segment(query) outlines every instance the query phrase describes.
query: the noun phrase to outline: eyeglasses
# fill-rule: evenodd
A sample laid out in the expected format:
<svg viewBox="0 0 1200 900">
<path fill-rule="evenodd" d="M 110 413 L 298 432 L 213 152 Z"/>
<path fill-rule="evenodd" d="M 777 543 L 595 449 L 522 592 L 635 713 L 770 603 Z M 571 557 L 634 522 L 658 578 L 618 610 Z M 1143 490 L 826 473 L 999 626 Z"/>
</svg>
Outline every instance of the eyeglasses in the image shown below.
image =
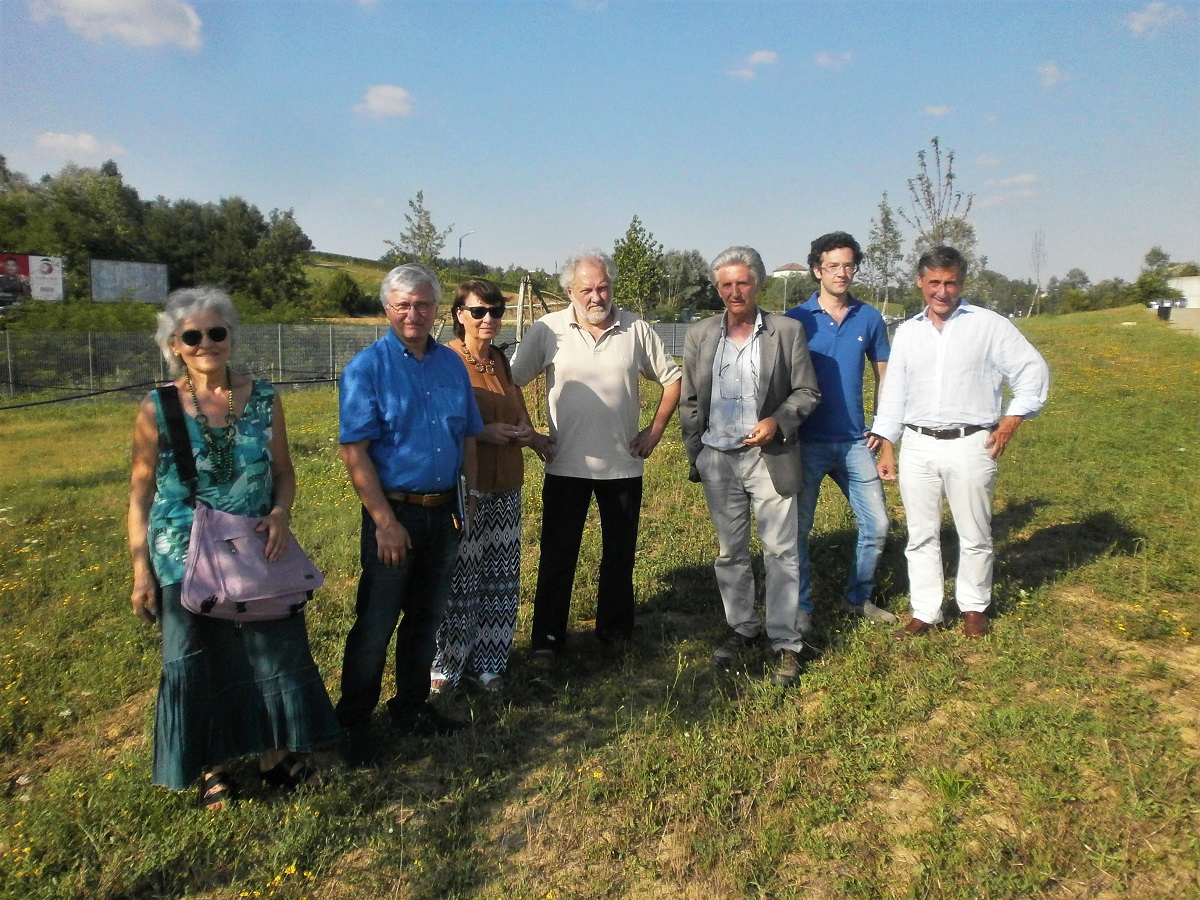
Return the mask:
<svg viewBox="0 0 1200 900">
<path fill-rule="evenodd" d="M 406 316 L 411 312 L 415 312 L 420 316 L 424 317 L 433 311 L 436 307 L 435 303 L 428 301 L 419 301 L 415 303 L 408 303 L 388 304 L 389 308 L 399 316 Z"/>
<path fill-rule="evenodd" d="M 470 314 L 473 319 L 480 320 L 486 315 L 490 315 L 494 319 L 501 319 L 506 311 L 506 305 L 499 305 L 495 306 L 465 306 L 461 308 Z"/>
<path fill-rule="evenodd" d="M 206 334 L 213 343 L 223 343 L 229 337 L 229 329 L 223 326 L 214 326 L 204 330 L 196 329 L 188 329 L 178 334 L 179 339 L 186 345 L 192 347 L 199 346 Z"/>
<path fill-rule="evenodd" d="M 851 275 L 857 271 L 858 267 L 855 263 L 832 263 L 822 265 L 820 268 L 828 274 L 836 274 L 840 271 L 844 271 L 846 274 Z"/>
</svg>

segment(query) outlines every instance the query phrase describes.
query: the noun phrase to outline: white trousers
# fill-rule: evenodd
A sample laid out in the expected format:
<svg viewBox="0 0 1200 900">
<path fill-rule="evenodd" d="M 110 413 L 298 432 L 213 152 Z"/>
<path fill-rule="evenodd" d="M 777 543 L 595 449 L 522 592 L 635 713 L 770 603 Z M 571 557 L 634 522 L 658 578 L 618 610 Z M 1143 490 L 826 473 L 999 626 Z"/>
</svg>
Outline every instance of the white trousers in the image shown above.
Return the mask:
<svg viewBox="0 0 1200 900">
<path fill-rule="evenodd" d="M 944 582 L 940 537 L 943 496 L 949 506 L 960 543 L 955 598 L 961 612 L 984 612 L 990 604 L 993 572 L 993 543 L 991 529 L 991 503 L 997 467 L 984 445 L 990 434 L 985 430 L 963 438 L 940 440 L 906 428 L 900 456 L 899 482 L 908 527 L 907 559 L 913 617 L 931 624 L 941 623 Z"/>
<path fill-rule="evenodd" d="M 750 554 L 750 514 L 753 507 L 763 554 L 765 577 L 765 628 L 774 650 L 800 650 L 803 642 L 796 628 L 799 577 L 796 499 L 777 494 L 763 458 L 757 447 L 723 452 L 704 447 L 696 462 L 719 543 L 719 553 L 713 565 L 729 627 L 748 637 L 757 636 L 762 627 L 755 611 L 755 587 Z"/>
</svg>

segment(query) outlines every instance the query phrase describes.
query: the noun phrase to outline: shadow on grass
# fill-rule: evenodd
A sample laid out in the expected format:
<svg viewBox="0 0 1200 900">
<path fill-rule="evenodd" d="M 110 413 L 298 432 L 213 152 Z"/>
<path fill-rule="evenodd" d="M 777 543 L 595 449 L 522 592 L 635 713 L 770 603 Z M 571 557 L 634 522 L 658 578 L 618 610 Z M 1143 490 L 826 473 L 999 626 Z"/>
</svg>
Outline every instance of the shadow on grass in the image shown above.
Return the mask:
<svg viewBox="0 0 1200 900">
<path fill-rule="evenodd" d="M 1040 510 L 1051 505 L 1049 500 L 1035 498 L 1007 505 L 993 515 L 993 533 L 996 545 L 995 584 L 999 587 L 994 596 L 994 612 L 1003 613 L 1019 590 L 1032 591 L 1061 579 L 1065 575 L 1110 555 L 1135 555 L 1144 536 L 1128 527 L 1109 511 L 1096 512 L 1077 522 L 1055 524 L 1037 529 L 1014 540 L 1010 537 L 1023 533 Z M 844 592 L 845 581 L 854 558 L 856 531 L 845 529 L 813 535 L 810 546 L 813 597 L 817 612 L 818 640 L 822 636 L 821 619 L 837 611 Z M 904 552 L 906 537 L 902 518 L 893 527 L 876 570 L 874 602 L 895 612 L 895 600 L 907 595 L 909 589 Z M 957 535 L 948 515 L 941 531 L 942 550 L 948 585 L 952 585 L 958 552 Z M 954 615 L 952 600 L 946 612 Z"/>
<path fill-rule="evenodd" d="M 1143 536 L 1120 521 L 1110 512 L 1105 511 L 1092 514 L 1078 522 L 1057 524 L 1038 529 L 1031 534 L 1000 549 L 997 554 L 996 581 L 1006 583 L 1010 589 L 999 593 L 997 607 L 1002 613 L 1015 594 L 1011 588 L 1033 590 L 1053 582 L 1069 572 L 1086 566 L 1104 557 L 1134 555 Z"/>
<path fill-rule="evenodd" d="M 442 711 L 471 725 L 448 738 L 418 739 L 389 735 L 382 706 L 377 712 L 374 731 L 382 752 L 379 769 L 365 773 L 336 770 L 329 788 L 316 800 L 349 851 L 331 845 L 319 851 L 334 871 L 348 871 L 356 889 L 366 887 L 361 878 L 378 879 L 380 894 L 395 890 L 414 898 L 471 897 L 486 891 L 509 856 L 544 838 L 540 824 L 571 785 L 591 778 L 592 758 L 667 706 L 672 723 L 702 721 L 728 690 L 722 687 L 724 674 L 707 670 L 707 646 L 723 638 L 724 620 L 710 566 L 671 569 L 660 576 L 658 591 L 638 601 L 636 634 L 628 644 L 603 644 L 594 637 L 591 621 L 574 620 L 561 656 L 550 665 L 534 665 L 525 646 L 514 648 L 503 691 L 493 694 L 466 686 L 435 701 Z M 526 808 L 527 818 L 516 820 L 496 815 L 503 809 Z M 691 641 L 704 644 L 704 665 L 694 664 Z M 421 847 L 420 865 L 413 862 L 413 847 Z M 369 859 L 370 875 L 357 868 Z"/>
</svg>

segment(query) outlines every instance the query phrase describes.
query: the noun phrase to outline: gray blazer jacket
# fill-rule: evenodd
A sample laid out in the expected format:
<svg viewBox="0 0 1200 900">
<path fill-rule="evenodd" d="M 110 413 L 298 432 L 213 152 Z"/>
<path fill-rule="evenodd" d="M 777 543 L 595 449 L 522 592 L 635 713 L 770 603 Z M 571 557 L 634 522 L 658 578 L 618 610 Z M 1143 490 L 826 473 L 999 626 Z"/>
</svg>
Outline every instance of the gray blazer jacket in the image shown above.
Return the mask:
<svg viewBox="0 0 1200 900">
<path fill-rule="evenodd" d="M 760 352 L 759 419 L 773 416 L 780 425 L 776 438 L 761 449 L 774 485 L 779 494 L 789 497 L 798 493 L 801 483 L 800 450 L 797 433 L 800 424 L 820 403 L 820 394 L 810 357 L 805 330 L 799 322 L 778 314 L 764 313 L 764 328 L 759 337 Z M 703 447 L 701 438 L 708 425 L 712 385 L 712 369 L 721 334 L 723 314 L 713 316 L 690 327 L 686 335 L 683 366 L 683 383 L 679 415 L 690 466 L 689 478 L 696 483 L 700 480 L 695 463 Z"/>
</svg>

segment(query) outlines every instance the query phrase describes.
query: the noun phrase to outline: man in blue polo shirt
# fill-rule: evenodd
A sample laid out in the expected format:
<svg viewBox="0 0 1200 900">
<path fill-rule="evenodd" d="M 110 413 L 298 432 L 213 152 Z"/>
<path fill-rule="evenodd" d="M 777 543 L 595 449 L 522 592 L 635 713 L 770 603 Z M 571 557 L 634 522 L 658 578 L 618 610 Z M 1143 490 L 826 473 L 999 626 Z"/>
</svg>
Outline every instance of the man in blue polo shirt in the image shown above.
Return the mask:
<svg viewBox="0 0 1200 900">
<path fill-rule="evenodd" d="M 799 428 L 803 481 L 798 500 L 800 591 L 797 629 L 803 634 L 812 631 L 812 609 L 809 540 L 822 481 L 828 475 L 846 496 L 857 523 L 858 534 L 854 565 L 848 576 L 842 610 L 882 624 L 898 622 L 894 615 L 870 602 L 875 572 L 889 526 L 884 495 L 872 452 L 868 449 L 863 397 L 864 369 L 869 360 L 874 374 L 877 396 L 890 353 L 886 326 L 879 312 L 850 295 L 850 285 L 863 257 L 861 247 L 849 233 L 833 232 L 813 240 L 807 262 L 820 287 L 806 302 L 786 313 L 803 323 L 822 399 L 821 403 Z"/>
<path fill-rule="evenodd" d="M 382 282 L 380 296 L 390 328 L 383 337 L 357 354 L 345 367 L 340 382 L 340 454 L 362 504 L 361 564 L 354 623 L 347 637 L 337 714 L 348 735 L 347 763 L 357 766 L 374 762 L 369 723 L 379 699 L 389 643 L 395 632 L 395 695 L 387 704 L 392 725 L 403 734 L 446 734 L 462 724 L 441 716 L 428 702 L 430 687 L 429 670 L 436 651 L 435 636 L 445 611 L 464 522 L 459 520 L 457 494 L 460 472 L 471 490 L 475 479 L 475 437 L 483 428 L 470 380 L 459 356 L 430 338 L 442 293 L 437 276 L 425 266 L 410 263 L 391 270 Z M 467 509 L 468 523 L 474 507 L 473 498 Z"/>
</svg>

